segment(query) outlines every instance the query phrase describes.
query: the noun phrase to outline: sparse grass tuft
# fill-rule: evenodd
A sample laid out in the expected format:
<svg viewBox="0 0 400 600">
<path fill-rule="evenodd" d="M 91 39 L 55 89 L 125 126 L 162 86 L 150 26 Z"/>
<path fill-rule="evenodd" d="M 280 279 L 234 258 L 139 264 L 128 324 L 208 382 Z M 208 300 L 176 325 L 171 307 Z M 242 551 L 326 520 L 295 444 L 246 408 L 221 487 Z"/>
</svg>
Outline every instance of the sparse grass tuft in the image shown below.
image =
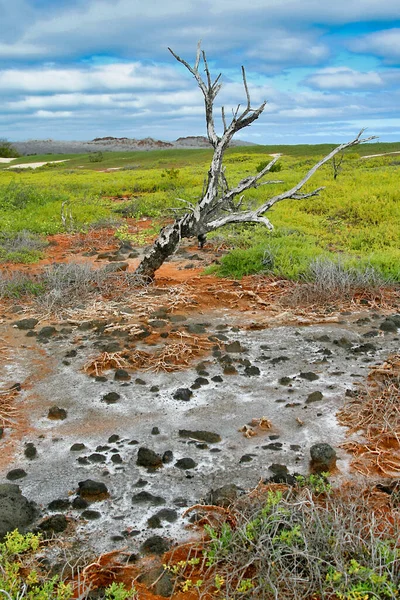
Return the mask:
<svg viewBox="0 0 400 600">
<path fill-rule="evenodd" d="M 43 255 L 42 250 L 49 244 L 42 238 L 25 230 L 13 233 L 0 232 L 0 261 L 4 262 L 29 263 L 37 262 Z"/>
<path fill-rule="evenodd" d="M 352 300 L 356 297 L 367 296 L 373 297 L 379 295 L 382 288 L 393 284 L 373 267 L 360 265 L 356 267 L 343 260 L 332 260 L 322 257 L 311 261 L 303 277 L 306 282 L 292 290 L 288 301 L 297 304 L 321 304 L 340 299 L 345 301 Z"/>
</svg>

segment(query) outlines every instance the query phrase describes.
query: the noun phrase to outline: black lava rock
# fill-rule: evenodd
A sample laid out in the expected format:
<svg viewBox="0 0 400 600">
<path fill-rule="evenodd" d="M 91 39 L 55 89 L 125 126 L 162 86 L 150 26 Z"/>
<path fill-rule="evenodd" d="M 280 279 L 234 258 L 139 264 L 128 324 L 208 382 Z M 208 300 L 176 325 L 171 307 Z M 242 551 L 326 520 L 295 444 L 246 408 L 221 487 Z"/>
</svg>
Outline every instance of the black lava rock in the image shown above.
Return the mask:
<svg viewBox="0 0 400 600">
<path fill-rule="evenodd" d="M 67 417 L 67 412 L 65 409 L 57 407 L 58 406 L 54 406 L 49 409 L 48 413 L 47 418 L 53 420 L 65 420 Z"/>
<path fill-rule="evenodd" d="M 160 496 L 155 496 L 149 492 L 144 490 L 132 496 L 132 504 L 142 504 L 149 503 L 155 506 L 165 504 L 165 499 Z"/>
<path fill-rule="evenodd" d="M 161 456 L 156 453 L 152 450 L 145 447 L 141 447 L 138 451 L 136 465 L 151 468 L 157 468 L 162 466 L 162 460 Z"/>
<path fill-rule="evenodd" d="M 182 429 L 179 432 L 179 437 L 193 439 L 204 442 L 214 444 L 212 443 L 217 443 L 221 441 L 221 437 L 219 434 L 207 431 L 201 430 L 193 430 L 195 431 Z"/>
<path fill-rule="evenodd" d="M 188 388 L 178 388 L 173 395 L 174 400 L 189 401 L 193 394 L 193 392 Z"/>
<path fill-rule="evenodd" d="M 27 476 L 27 474 L 24 470 L 20 468 L 10 470 L 5 477 L 10 481 L 18 480 Z"/>
<path fill-rule="evenodd" d="M 32 524 L 37 515 L 37 509 L 35 504 L 22 495 L 19 485 L 7 483 L 5 484 L 0 484 L 0 541 L 2 541 L 7 533 L 17 529 L 23 533 L 28 526 Z"/>
<path fill-rule="evenodd" d="M 124 369 L 118 368 L 120 369 L 116 369 L 114 375 L 114 379 L 117 381 L 128 381 L 132 378 L 131 377 L 128 372 Z"/>
<path fill-rule="evenodd" d="M 119 400 L 121 396 L 116 392 L 109 392 L 102 397 L 101 401 L 106 403 L 107 404 L 113 404 L 115 403 Z"/>
<path fill-rule="evenodd" d="M 18 329 L 25 330 L 30 330 L 34 328 L 37 324 L 38 320 L 34 318 L 26 318 L 15 322 L 14 324 Z"/>
<path fill-rule="evenodd" d="M 335 450 L 329 444 L 325 443 L 318 443 L 313 445 L 310 449 L 311 461 L 311 469 L 315 472 L 319 473 L 324 472 L 329 472 L 335 468 L 337 455 Z"/>
<path fill-rule="evenodd" d="M 186 458 L 179 459 L 175 464 L 176 467 L 183 470 L 188 470 L 196 467 L 198 465 L 197 464 L 193 459 L 189 457 L 184 457 Z"/>
<path fill-rule="evenodd" d="M 160 536 L 155 535 L 147 539 L 140 547 L 141 552 L 146 555 L 152 554 L 161 555 L 168 551 L 170 547 L 170 543 L 165 539 Z"/>
<path fill-rule="evenodd" d="M 67 510 L 71 507 L 69 499 L 57 499 L 55 500 L 54 500 L 49 503 L 47 508 L 52 511 Z"/>
<path fill-rule="evenodd" d="M 37 450 L 33 443 L 29 442 L 30 443 L 27 443 L 25 447 L 24 452 L 25 457 L 29 459 L 30 460 L 34 459 L 37 455 Z"/>
<path fill-rule="evenodd" d="M 107 487 L 104 483 L 88 479 L 89 480 L 82 481 L 78 483 L 79 488 L 78 493 L 81 497 L 89 501 L 98 501 L 103 499 L 109 496 Z"/>
</svg>

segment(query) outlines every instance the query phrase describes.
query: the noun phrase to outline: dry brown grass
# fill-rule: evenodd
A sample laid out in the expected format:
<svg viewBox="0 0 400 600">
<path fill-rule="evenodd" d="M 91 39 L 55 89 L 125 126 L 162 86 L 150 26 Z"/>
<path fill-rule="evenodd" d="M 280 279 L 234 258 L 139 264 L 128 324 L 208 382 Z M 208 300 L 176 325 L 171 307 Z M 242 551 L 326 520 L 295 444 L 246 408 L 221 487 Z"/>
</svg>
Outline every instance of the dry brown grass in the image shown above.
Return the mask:
<svg viewBox="0 0 400 600">
<path fill-rule="evenodd" d="M 397 478 L 400 474 L 400 353 L 389 358 L 383 365 L 371 369 L 366 388 L 359 391 L 358 395 L 344 406 L 337 415 L 339 423 L 349 427 L 349 434 L 362 433 L 365 441 L 349 441 L 341 446 L 354 455 L 352 463 L 353 468 L 364 475 L 377 474 Z"/>
<path fill-rule="evenodd" d="M 84 366 L 83 371 L 92 376 L 96 376 L 100 375 L 105 371 L 115 368 L 121 368 L 144 371 L 145 372 L 174 372 L 188 368 L 195 359 L 211 349 L 217 342 L 200 337 L 177 331 L 170 334 L 169 339 L 170 341 L 160 348 L 156 348 L 154 352 L 150 352 L 140 349 L 126 350 L 122 353 L 110 353 L 104 352 L 99 356 L 88 361 Z"/>
<path fill-rule="evenodd" d="M 12 427 L 16 425 L 17 423 L 16 419 L 18 414 L 18 409 L 14 405 L 14 401 L 20 391 L 17 389 L 12 389 L 10 390 L 0 391 L 0 422 L 1 426 L 6 427 L 4 426 Z"/>
</svg>

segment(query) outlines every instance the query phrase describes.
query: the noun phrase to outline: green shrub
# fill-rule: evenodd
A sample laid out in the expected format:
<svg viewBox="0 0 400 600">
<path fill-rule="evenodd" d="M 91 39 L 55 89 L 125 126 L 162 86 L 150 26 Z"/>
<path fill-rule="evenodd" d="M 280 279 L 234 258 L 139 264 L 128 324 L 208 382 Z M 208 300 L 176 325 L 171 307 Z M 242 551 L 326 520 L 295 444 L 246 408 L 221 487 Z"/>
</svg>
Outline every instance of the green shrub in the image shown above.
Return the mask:
<svg viewBox="0 0 400 600">
<path fill-rule="evenodd" d="M 0 157 L 3 158 L 18 158 L 20 155 L 16 149 L 14 148 L 10 142 L 4 139 L 0 139 Z"/>
<path fill-rule="evenodd" d="M 399 528 L 394 526 L 390 516 L 381 519 L 378 526 L 373 512 L 365 503 L 359 490 L 354 488 L 350 497 L 342 498 L 333 491 L 325 479 L 301 478 L 299 487 L 284 491 L 269 491 L 264 499 L 239 500 L 234 511 L 238 522 L 233 529 L 227 522 L 217 527 L 205 526 L 209 538 L 204 553 L 208 570 L 205 579 L 213 582 L 224 598 L 236 599 L 247 598 L 250 590 L 252 599 L 269 600 L 280 598 L 287 600 L 308 600 L 312 598 L 351 600 L 395 599 L 399 597 L 400 571 Z"/>
<path fill-rule="evenodd" d="M 94 163 L 102 162 L 104 159 L 104 157 L 103 152 L 99 151 L 97 152 L 95 152 L 89 155 L 89 162 Z"/>
</svg>

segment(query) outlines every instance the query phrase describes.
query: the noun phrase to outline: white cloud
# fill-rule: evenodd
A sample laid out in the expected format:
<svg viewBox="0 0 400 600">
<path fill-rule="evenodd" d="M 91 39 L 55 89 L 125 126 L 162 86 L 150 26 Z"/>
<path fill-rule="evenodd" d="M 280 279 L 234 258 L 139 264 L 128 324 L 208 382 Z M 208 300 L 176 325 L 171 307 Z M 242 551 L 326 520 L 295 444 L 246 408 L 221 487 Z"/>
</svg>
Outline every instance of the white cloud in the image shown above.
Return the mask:
<svg viewBox="0 0 400 600">
<path fill-rule="evenodd" d="M 50 119 L 48 118 L 55 119 L 62 119 L 72 117 L 74 116 L 73 112 L 67 111 L 52 111 L 40 110 L 33 114 L 33 117 L 43 118 Z"/>
<path fill-rule="evenodd" d="M 400 27 L 376 32 L 364 36 L 350 43 L 351 50 L 358 52 L 377 55 L 389 64 L 396 63 L 400 60 Z M 399 10 L 398 17 L 400 16 L 400 8 Z"/>
<path fill-rule="evenodd" d="M 2 91 L 46 93 L 53 92 L 77 92 L 99 90 L 134 90 L 141 91 L 149 89 L 156 90 L 166 89 L 170 86 L 182 85 L 185 80 L 173 67 L 144 66 L 139 63 L 119 63 L 97 67 L 85 68 L 28 68 L 21 69 L 15 68 L 0 71 L 0 87 Z"/>
<path fill-rule="evenodd" d="M 348 67 L 329 67 L 318 71 L 313 75 L 307 78 L 304 82 L 308 85 L 323 90 L 346 90 L 369 89 L 383 86 L 384 82 L 382 76 L 377 72 L 372 71 L 366 72 L 362 72 L 356 71 Z"/>
</svg>

